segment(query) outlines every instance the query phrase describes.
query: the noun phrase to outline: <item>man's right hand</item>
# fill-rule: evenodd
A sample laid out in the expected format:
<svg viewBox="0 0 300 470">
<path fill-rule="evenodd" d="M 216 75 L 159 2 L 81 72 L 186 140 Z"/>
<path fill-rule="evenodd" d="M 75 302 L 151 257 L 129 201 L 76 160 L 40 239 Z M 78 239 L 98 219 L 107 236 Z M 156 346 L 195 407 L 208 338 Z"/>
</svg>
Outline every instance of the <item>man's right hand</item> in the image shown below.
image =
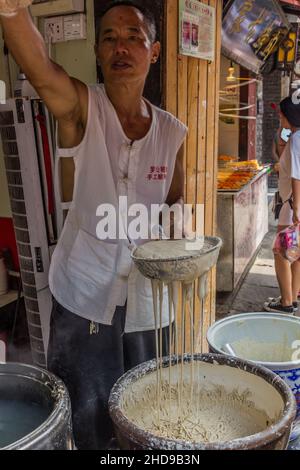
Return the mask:
<svg viewBox="0 0 300 470">
<path fill-rule="evenodd" d="M 18 9 L 27 7 L 27 6 L 31 5 L 33 0 L 0 0 L 0 14 L 9 15 L 14 14 Z"/>
</svg>

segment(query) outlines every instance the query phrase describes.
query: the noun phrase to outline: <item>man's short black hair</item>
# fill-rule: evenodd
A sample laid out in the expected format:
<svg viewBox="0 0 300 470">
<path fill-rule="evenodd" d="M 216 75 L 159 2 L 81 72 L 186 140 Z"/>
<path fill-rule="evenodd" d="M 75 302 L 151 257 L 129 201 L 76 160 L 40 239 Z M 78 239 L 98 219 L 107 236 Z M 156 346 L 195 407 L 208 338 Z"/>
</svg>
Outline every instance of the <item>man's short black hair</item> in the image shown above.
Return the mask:
<svg viewBox="0 0 300 470">
<path fill-rule="evenodd" d="M 129 6 L 135 8 L 140 11 L 143 15 L 146 24 L 148 28 L 149 36 L 151 43 L 155 42 L 157 38 L 157 30 L 155 18 L 151 11 L 143 6 L 142 6 L 140 2 L 132 0 L 114 0 L 109 2 L 99 16 L 97 21 L 96 36 L 96 44 L 98 44 L 99 40 L 101 24 L 101 21 L 105 14 L 113 8 L 120 6 Z"/>
</svg>

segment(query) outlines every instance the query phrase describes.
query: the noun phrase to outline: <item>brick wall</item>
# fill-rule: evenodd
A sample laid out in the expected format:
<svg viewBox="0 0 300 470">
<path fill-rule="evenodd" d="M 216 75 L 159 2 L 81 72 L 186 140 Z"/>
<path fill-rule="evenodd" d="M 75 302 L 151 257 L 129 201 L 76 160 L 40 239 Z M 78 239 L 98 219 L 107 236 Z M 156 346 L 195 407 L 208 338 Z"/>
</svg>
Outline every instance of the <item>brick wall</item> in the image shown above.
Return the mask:
<svg viewBox="0 0 300 470">
<path fill-rule="evenodd" d="M 272 109 L 271 104 L 274 103 L 278 106 L 281 100 L 281 72 L 276 70 L 270 74 L 263 78 L 263 99 L 264 103 L 263 126 L 263 133 L 262 158 L 262 162 L 265 163 L 273 161 L 272 158 L 272 146 L 275 134 L 280 124 L 279 119 L 278 112 Z"/>
<path fill-rule="evenodd" d="M 259 162 L 263 162 L 263 156 L 262 158 L 263 152 L 263 114 L 259 112 L 259 108 L 258 110 L 256 124 L 256 157 Z"/>
<path fill-rule="evenodd" d="M 276 70 L 263 78 L 263 100 L 258 108 L 257 125 L 257 139 L 256 143 L 257 147 L 257 159 L 263 163 L 268 163 L 273 161 L 272 156 L 272 148 L 274 137 L 279 126 L 280 125 L 278 113 L 272 108 L 271 104 L 274 103 L 278 106 L 281 100 L 281 72 Z M 269 187 L 276 188 L 278 184 L 277 176 L 275 174 L 271 174 L 269 178 Z"/>
</svg>

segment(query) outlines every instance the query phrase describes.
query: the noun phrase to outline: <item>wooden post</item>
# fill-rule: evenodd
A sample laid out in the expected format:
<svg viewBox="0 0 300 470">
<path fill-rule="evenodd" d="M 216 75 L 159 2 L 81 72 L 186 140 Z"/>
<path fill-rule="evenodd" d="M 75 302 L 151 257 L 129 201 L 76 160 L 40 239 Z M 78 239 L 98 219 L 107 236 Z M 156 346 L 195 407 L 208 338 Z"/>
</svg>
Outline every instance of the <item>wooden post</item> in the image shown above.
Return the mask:
<svg viewBox="0 0 300 470">
<path fill-rule="evenodd" d="M 185 156 L 186 166 L 186 202 L 192 204 L 205 204 L 205 235 L 215 235 L 216 230 L 217 176 L 218 140 L 219 118 L 219 94 L 220 72 L 221 38 L 222 0 L 202 0 L 202 3 L 206 3 L 216 8 L 216 14 L 215 61 L 211 63 L 207 61 L 185 56 L 179 54 L 178 26 L 179 22 L 178 0 L 166 0 L 165 13 L 165 62 L 164 101 L 167 110 L 175 115 L 189 127 Z M 206 332 L 215 319 L 216 278 L 214 269 L 209 278 L 210 293 L 205 304 L 205 313 L 203 321 L 203 333 L 199 325 L 198 343 L 200 351 L 207 351 Z M 201 308 L 198 300 L 195 296 L 194 306 L 196 319 L 199 324 L 201 317 Z"/>
</svg>

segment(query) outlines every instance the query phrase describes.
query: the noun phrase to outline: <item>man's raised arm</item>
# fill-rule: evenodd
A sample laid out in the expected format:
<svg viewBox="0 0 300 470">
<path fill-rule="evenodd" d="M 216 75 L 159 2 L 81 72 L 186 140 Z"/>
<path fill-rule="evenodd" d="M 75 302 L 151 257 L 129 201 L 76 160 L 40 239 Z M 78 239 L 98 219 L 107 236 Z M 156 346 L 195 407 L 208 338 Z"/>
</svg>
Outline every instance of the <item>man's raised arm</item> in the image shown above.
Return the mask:
<svg viewBox="0 0 300 470">
<path fill-rule="evenodd" d="M 15 60 L 54 116 L 61 122 L 77 124 L 84 122 L 85 107 L 87 106 L 87 94 L 86 87 L 83 83 L 68 76 L 62 67 L 55 63 L 49 58 L 46 45 L 42 36 L 34 25 L 29 12 L 27 8 L 17 9 L 17 12 L 11 16 L 2 16 L 1 13 L 5 13 L 7 4 L 18 7 L 21 3 L 19 0 L 0 0 L 0 22 L 2 27 L 4 39 L 7 46 Z M 27 4 L 32 2 L 26 0 Z"/>
</svg>

